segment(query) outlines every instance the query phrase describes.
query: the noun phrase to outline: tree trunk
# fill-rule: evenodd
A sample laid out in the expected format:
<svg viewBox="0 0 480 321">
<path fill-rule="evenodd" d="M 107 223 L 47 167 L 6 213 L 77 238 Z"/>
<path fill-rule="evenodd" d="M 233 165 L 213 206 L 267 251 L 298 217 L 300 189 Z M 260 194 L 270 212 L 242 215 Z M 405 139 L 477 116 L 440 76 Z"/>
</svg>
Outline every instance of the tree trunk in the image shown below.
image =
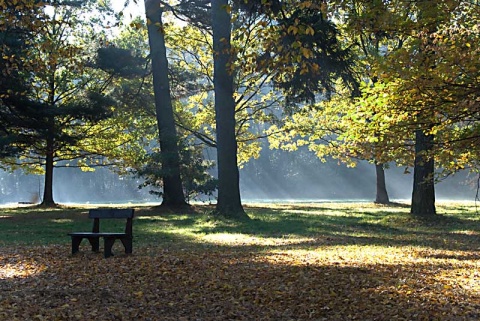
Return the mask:
<svg viewBox="0 0 480 321">
<path fill-rule="evenodd" d="M 411 205 L 411 214 L 415 216 L 424 218 L 433 216 L 436 214 L 435 203 L 434 178 L 434 161 L 431 152 L 433 145 L 433 136 L 425 134 L 423 130 L 419 129 L 415 133 L 416 138 L 415 145 L 414 177 L 412 198 Z"/>
<path fill-rule="evenodd" d="M 376 198 L 375 203 L 382 204 L 389 204 L 390 202 L 386 187 L 384 164 L 375 163 L 376 173 Z"/>
<path fill-rule="evenodd" d="M 167 52 L 166 50 L 162 20 L 163 11 L 159 0 L 146 0 L 145 3 L 146 16 L 149 21 L 148 28 L 148 32 L 151 60 L 152 58 L 153 81 L 155 100 L 157 121 L 159 132 L 159 139 L 161 152 L 162 166 L 163 194 L 163 200 L 162 205 L 169 206 L 182 206 L 187 204 L 185 200 L 180 172 L 180 162 L 178 141 L 169 84 Z"/>
<path fill-rule="evenodd" d="M 53 175 L 54 167 L 55 145 L 55 135 L 56 131 L 55 120 L 55 116 L 49 115 L 47 121 L 48 127 L 46 131 L 46 148 L 45 155 L 46 159 L 45 164 L 45 176 L 44 189 L 43 200 L 40 206 L 50 207 L 56 205 L 53 198 Z M 56 67 L 55 65 L 50 75 L 49 80 L 49 92 L 48 97 L 50 108 L 55 108 L 55 88 L 56 90 L 55 73 Z"/>
<path fill-rule="evenodd" d="M 44 188 L 43 199 L 41 205 L 46 207 L 55 206 L 56 204 L 53 197 L 53 181 L 54 159 L 54 139 L 48 136 L 47 141 L 46 159 L 45 168 L 45 177 Z"/>
<path fill-rule="evenodd" d="M 245 212 L 241 203 L 239 183 L 239 172 L 237 162 L 237 143 L 235 133 L 235 102 L 233 96 L 233 76 L 230 70 L 231 54 L 231 17 L 227 10 L 228 0 L 211 0 L 214 59 L 214 80 L 217 146 L 218 186 L 218 199 L 216 209 L 217 214 L 224 217 L 241 220 L 250 218 Z"/>
</svg>

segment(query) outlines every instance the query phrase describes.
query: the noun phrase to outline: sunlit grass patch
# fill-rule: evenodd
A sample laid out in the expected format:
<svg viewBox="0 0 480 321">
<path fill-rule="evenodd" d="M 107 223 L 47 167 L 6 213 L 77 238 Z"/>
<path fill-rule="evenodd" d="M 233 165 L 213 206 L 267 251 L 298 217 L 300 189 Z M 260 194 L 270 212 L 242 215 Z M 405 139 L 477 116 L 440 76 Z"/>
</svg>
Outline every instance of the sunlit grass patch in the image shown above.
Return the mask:
<svg viewBox="0 0 480 321">
<path fill-rule="evenodd" d="M 440 203 L 439 208 L 440 215 L 433 222 L 425 222 L 412 217 L 407 206 L 396 204 L 389 206 L 378 205 L 371 203 L 327 203 L 296 204 L 246 205 L 245 209 L 252 220 L 248 222 L 238 222 L 227 220 L 219 220 L 208 215 L 210 207 L 197 206 L 193 212 L 176 214 L 155 208 L 137 207 L 133 226 L 135 247 L 154 245 L 171 247 L 180 244 L 191 246 L 214 245 L 241 247 L 282 247 L 313 248 L 317 246 L 356 245 L 383 245 L 392 247 L 415 246 L 464 250 L 474 246 L 480 230 L 480 215 L 475 214 L 475 203 Z M 17 244 L 67 244 L 71 241 L 66 234 L 73 231 L 91 231 L 92 222 L 87 217 L 88 212 L 84 207 L 49 210 L 30 208 L 9 209 L 8 218 L 2 219 L 0 226 L 0 245 Z M 117 231 L 124 229 L 124 222 L 113 221 L 113 225 L 103 226 L 108 231 Z"/>
<path fill-rule="evenodd" d="M 480 238 L 480 232 L 478 232 L 471 230 L 456 230 L 458 231 L 453 231 L 449 233 L 455 234 L 472 236 L 479 236 Z M 479 248 L 480 250 L 480 245 Z"/>
<path fill-rule="evenodd" d="M 61 223 L 59 224 L 66 223 L 73 223 L 74 221 L 73 219 L 63 218 L 59 218 L 57 219 L 51 219 L 50 221 L 54 223 Z"/>
<path fill-rule="evenodd" d="M 313 238 L 291 237 L 287 236 L 281 237 L 264 237 L 244 234 L 234 233 L 216 233 L 214 234 L 207 234 L 201 238 L 202 241 L 214 244 L 228 246 L 263 246 L 261 247 L 275 246 L 296 245 L 314 242 L 316 240 Z"/>
</svg>

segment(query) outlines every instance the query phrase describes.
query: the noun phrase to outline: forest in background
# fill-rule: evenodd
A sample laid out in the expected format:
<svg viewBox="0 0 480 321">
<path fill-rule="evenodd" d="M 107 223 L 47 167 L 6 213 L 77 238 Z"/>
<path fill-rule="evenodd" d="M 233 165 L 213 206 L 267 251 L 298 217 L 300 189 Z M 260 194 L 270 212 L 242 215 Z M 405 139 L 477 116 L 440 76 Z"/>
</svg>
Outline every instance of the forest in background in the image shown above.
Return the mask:
<svg viewBox="0 0 480 321">
<path fill-rule="evenodd" d="M 240 186 L 242 198 L 245 202 L 270 202 L 307 201 L 311 202 L 328 201 L 373 201 L 375 197 L 375 171 L 373 166 L 367 162 L 360 162 L 356 168 L 348 168 L 334 160 L 324 163 L 309 152 L 291 152 L 266 150 L 260 157 L 249 162 L 240 171 Z M 93 172 L 84 172 L 74 168 L 58 169 L 55 179 L 54 194 L 60 203 L 160 203 L 158 196 L 149 193 L 150 187 L 140 189 L 141 179 L 130 175 L 120 176 L 107 168 L 100 168 Z M 40 202 L 43 183 L 41 175 L 27 175 L 20 171 L 0 174 L 0 204 L 15 204 L 19 202 Z M 460 172 L 437 183 L 436 196 L 441 200 L 455 200 L 474 201 L 476 196 L 477 177 L 466 172 Z M 393 167 L 386 169 L 387 185 L 392 201 L 408 201 L 411 194 L 412 173 L 405 173 L 405 168 Z M 200 195 L 192 201 L 213 202 L 214 198 Z"/>
<path fill-rule="evenodd" d="M 248 192 L 267 197 L 273 194 L 270 186 L 281 186 L 287 195 L 319 198 L 335 196 L 333 186 L 339 186 L 342 197 L 355 198 L 368 189 L 366 172 L 349 177 L 348 172 L 332 166 L 337 162 L 351 168 L 368 161 L 375 170 L 375 203 L 390 203 L 387 185 L 411 193 L 411 215 L 435 218 L 435 183 L 458 172 L 470 171 L 473 178 L 478 171 L 478 151 L 480 132 L 479 26 L 480 7 L 477 1 L 363 1 L 217 0 L 186 1 L 144 0 L 145 16 L 126 19 L 123 10 L 114 9 L 110 1 L 28 0 L 2 0 L 0 104 L 0 151 L 2 169 L 14 171 L 20 168 L 31 174 L 44 176 L 36 185 L 44 185 L 37 194 L 42 207 L 55 207 L 54 183 L 66 167 L 78 168 L 86 172 L 109 167 L 122 177 L 132 174 L 140 185 L 152 189 L 166 207 L 184 207 L 199 194 L 216 201 L 215 214 L 240 220 L 249 219 L 242 206 L 242 195 L 248 198 Z M 411 188 L 403 188 L 398 175 L 388 184 L 385 177 L 388 168 L 398 166 L 406 173 L 412 173 Z M 315 156 L 320 173 L 310 169 L 310 156 L 304 156 L 307 150 Z M 204 157 L 207 149 L 215 149 L 214 157 Z M 92 185 L 105 186 L 107 178 L 101 184 L 85 178 Z M 319 181 L 318 188 L 305 182 Z"/>
</svg>

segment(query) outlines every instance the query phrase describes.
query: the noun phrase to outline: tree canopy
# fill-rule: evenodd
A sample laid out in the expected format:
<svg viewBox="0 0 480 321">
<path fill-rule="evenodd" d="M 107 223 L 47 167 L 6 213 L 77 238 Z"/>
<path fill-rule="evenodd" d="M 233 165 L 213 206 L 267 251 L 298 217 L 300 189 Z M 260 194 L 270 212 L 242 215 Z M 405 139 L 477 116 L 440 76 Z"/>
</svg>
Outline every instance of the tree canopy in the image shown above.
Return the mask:
<svg viewBox="0 0 480 321">
<path fill-rule="evenodd" d="M 218 148 L 219 209 L 225 212 L 242 213 L 239 185 L 238 167 L 260 154 L 261 144 L 258 139 L 268 137 L 272 148 L 294 149 L 304 145 L 323 159 L 334 157 L 353 167 L 358 159 L 368 160 L 382 170 L 391 163 L 414 169 L 414 191 L 412 197 L 412 215 L 435 215 L 434 179 L 464 170 L 478 171 L 480 91 L 479 67 L 480 7 L 477 2 L 464 0 L 420 1 L 301 1 L 281 0 L 148 2 L 155 7 L 147 10 L 148 21 L 134 20 L 131 24 L 131 43 L 124 37 L 113 37 L 111 31 L 118 27 L 107 3 L 86 0 L 39 2 L 23 0 L 0 0 L 2 20 L 0 27 L 2 53 L 0 83 L 0 153 L 4 166 L 35 164 L 46 172 L 46 185 L 51 186 L 53 166 L 75 165 L 86 166 L 96 161 L 90 156 L 103 155 L 125 168 L 132 165 L 137 173 L 159 167 L 170 168 L 180 180 L 187 176 L 204 177 L 185 173 L 197 166 L 203 174 L 210 166 L 200 161 L 201 145 Z M 147 29 L 162 44 L 148 56 L 146 42 Z M 152 148 L 154 117 L 159 125 L 159 145 Z M 153 156 L 156 152 L 177 154 L 172 159 Z M 53 203 L 52 192 L 45 188 L 45 201 Z M 167 177 L 164 170 L 161 187 L 168 189 Z M 165 22 L 157 19 L 159 11 L 166 14 Z M 156 95 L 147 86 L 154 84 Z M 155 174 L 148 181 L 156 182 Z"/>
<path fill-rule="evenodd" d="M 84 160 L 89 156 L 102 154 L 102 150 L 97 146 L 87 146 L 85 142 L 97 134 L 95 124 L 110 116 L 113 101 L 106 96 L 110 78 L 94 67 L 95 51 L 99 46 L 92 44 L 91 39 L 102 39 L 95 29 L 101 27 L 101 15 L 109 13 L 103 8 L 90 1 L 72 1 L 45 3 L 34 3 L 27 1 L 6 2 L 26 15 L 18 15 L 11 25 L 20 25 L 12 30 L 9 24 L 4 26 L 4 32 L 7 37 L 11 32 L 23 32 L 23 37 L 12 47 L 4 43 L 2 59 L 10 61 L 4 66 L 3 73 L 7 76 L 13 65 L 18 67 L 13 79 L 19 81 L 12 85 L 7 81 L 2 83 L 2 108 L 0 114 L 0 122 L 10 146 L 16 150 L 16 157 L 5 158 L 1 161 L 7 166 L 20 166 L 45 172 L 45 186 L 43 200 L 44 205 L 54 204 L 52 189 L 54 167 L 65 165 L 57 162 L 65 161 Z M 97 17 L 88 17 L 88 13 L 93 10 L 97 13 Z M 18 54 L 12 53 L 8 56 L 10 48 L 17 50 Z"/>
</svg>

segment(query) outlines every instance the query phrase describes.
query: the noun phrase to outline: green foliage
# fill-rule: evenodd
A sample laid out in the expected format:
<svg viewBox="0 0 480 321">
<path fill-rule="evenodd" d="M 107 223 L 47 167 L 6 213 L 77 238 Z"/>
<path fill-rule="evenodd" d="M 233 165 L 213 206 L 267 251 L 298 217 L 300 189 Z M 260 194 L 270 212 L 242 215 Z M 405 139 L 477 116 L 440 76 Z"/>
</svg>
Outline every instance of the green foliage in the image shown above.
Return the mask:
<svg viewBox="0 0 480 321">
<path fill-rule="evenodd" d="M 180 149 L 180 172 L 183 184 L 184 194 L 188 201 L 192 199 L 201 199 L 205 197 L 212 198 L 217 187 L 217 181 L 208 171 L 214 166 L 214 162 L 204 160 L 203 152 L 203 148 L 189 144 L 184 141 Z M 151 152 L 145 156 L 144 163 L 145 165 L 134 172 L 140 177 L 145 180 L 140 187 L 148 187 L 155 188 L 149 193 L 161 196 L 163 195 L 162 189 L 163 185 L 162 177 L 168 174 L 168 170 L 161 167 L 164 162 L 163 157 L 167 157 L 158 152 Z"/>
<path fill-rule="evenodd" d="M 145 72 L 142 67 L 146 65 L 146 59 L 140 56 L 134 56 L 131 50 L 113 47 L 105 47 L 103 48 L 99 48 L 97 52 L 97 67 L 116 77 L 129 78 L 143 76 Z"/>
<path fill-rule="evenodd" d="M 419 129 L 430 135 L 435 135 L 435 143 L 430 157 L 435 156 L 438 166 L 449 172 L 476 165 L 477 159 L 468 153 L 474 146 L 470 144 L 476 140 L 477 133 L 474 133 L 478 119 L 479 105 L 476 101 L 480 93 L 478 83 L 478 71 L 480 67 L 478 60 L 479 48 L 471 45 L 480 39 L 480 31 L 470 23 L 477 20 L 480 14 L 480 8 L 462 1 L 446 2 L 437 2 L 435 6 L 413 8 L 422 19 L 409 18 L 409 24 L 404 24 L 399 32 L 408 32 L 411 36 L 404 38 L 402 47 L 390 52 L 373 66 L 374 73 L 379 76 L 379 84 L 375 84 L 358 102 L 358 106 L 364 111 L 371 110 L 375 113 L 369 124 L 371 138 L 378 127 L 381 133 L 387 133 L 389 139 L 379 140 L 384 146 L 393 140 L 408 142 L 414 130 Z M 429 24 L 434 22 L 435 28 L 428 28 Z"/>
<path fill-rule="evenodd" d="M 279 65 L 285 66 L 274 78 L 274 83 L 286 93 L 287 97 L 294 102 L 316 102 L 316 95 L 323 94 L 328 97 L 334 90 L 336 79 L 342 79 L 352 92 L 356 91 L 357 85 L 353 75 L 351 54 L 349 48 L 342 48 L 342 44 L 339 40 L 339 32 L 332 21 L 326 20 L 316 6 L 304 8 L 300 7 L 291 11 L 290 15 L 279 19 L 280 33 L 281 33 L 280 44 L 276 53 L 277 61 L 272 65 L 275 69 Z"/>
<path fill-rule="evenodd" d="M 282 98 L 282 94 L 270 90 L 271 79 L 268 73 L 261 73 L 255 70 L 255 62 L 262 45 L 258 40 L 265 36 L 265 31 L 261 23 L 257 23 L 255 19 L 237 14 L 234 18 L 235 22 L 232 32 L 232 53 L 235 57 L 231 64 L 231 71 L 234 75 L 235 87 L 234 97 L 235 101 L 236 133 L 238 145 L 238 161 L 240 165 L 259 155 L 260 146 L 256 140 L 263 135 L 264 124 L 275 120 L 278 113 L 278 107 Z M 182 70 L 193 77 L 195 82 L 188 83 L 188 88 L 183 89 L 188 102 L 181 113 L 177 111 L 177 122 L 180 127 L 196 136 L 199 141 L 209 146 L 216 147 L 216 141 L 215 114 L 213 102 L 213 56 L 211 39 L 208 32 L 194 26 L 188 25 L 184 27 L 169 26 L 166 30 L 167 45 L 171 50 L 169 54 L 170 67 L 175 70 Z"/>
<path fill-rule="evenodd" d="M 32 69 L 27 57 L 26 48 L 34 36 L 35 23 L 30 24 L 30 20 L 15 14 L 16 10 L 22 8 L 25 12 L 27 17 L 40 14 L 40 10 L 33 5 L 22 2 L 16 4 L 10 1 L 2 1 L 0 4 L 2 7 L 2 12 L 0 15 L 0 47 L 1 53 L 0 58 L 0 110 L 4 115 L 16 99 L 19 100 L 31 91 L 28 85 L 30 80 L 27 71 Z M 5 157 L 17 155 L 21 152 L 20 148 L 14 145 L 15 141 L 19 139 L 18 135 L 9 128 L 7 122 L 3 121 L 0 126 L 1 154 Z M 23 104 L 28 105 L 24 98 Z"/>
<path fill-rule="evenodd" d="M 13 62 L 18 68 L 17 74 L 25 88 L 13 87 L 8 83 L 3 83 L 2 108 L 0 114 L 0 120 L 4 132 L 10 133 L 9 145 L 20 152 L 18 160 L 10 158 L 2 160 L 8 166 L 25 166 L 32 170 L 41 171 L 45 163 L 44 159 L 47 153 L 52 154 L 54 162 L 84 158 L 92 153 L 101 154 L 102 150 L 91 148 L 87 151 L 79 148 L 83 141 L 95 135 L 92 130 L 99 121 L 109 117 L 113 101 L 106 96 L 105 86 L 108 81 L 103 74 L 89 65 L 89 61 L 93 54 L 92 45 L 87 43 L 87 39 L 94 39 L 93 29 L 97 22 L 86 19 L 86 13 L 96 8 L 88 1 L 83 1 L 81 6 L 75 2 L 67 2 L 57 6 L 51 6 L 47 3 L 37 3 L 30 11 L 24 10 L 24 16 L 18 17 L 17 25 L 30 23 L 29 29 L 25 30 L 27 36 L 19 48 L 22 54 L 10 56 L 8 60 Z M 18 6 L 28 10 L 30 2 L 17 1 Z M 2 56 L 8 56 L 10 46 L 3 46 Z M 4 74 L 12 73 L 9 65 L 1 67 Z M 8 15 L 13 13 L 4 12 Z"/>
<path fill-rule="evenodd" d="M 318 100 L 321 95 L 330 96 L 334 91 L 336 81 L 340 79 L 353 93 L 358 91 L 358 85 L 353 72 L 353 62 L 350 48 L 346 47 L 341 41 L 340 33 L 333 22 L 324 13 L 324 1 L 264 1 L 260 3 L 256 1 L 247 1 L 242 7 L 247 6 L 247 11 L 257 19 L 257 23 L 266 29 L 262 38 L 262 45 L 257 53 L 257 61 L 255 65 L 257 71 L 269 74 L 274 85 L 285 94 L 287 107 L 302 102 L 312 103 Z"/>
<path fill-rule="evenodd" d="M 399 165 L 413 166 L 414 133 L 417 128 L 435 136 L 435 143 L 429 157 L 434 157 L 439 167 L 447 174 L 458 170 L 478 167 L 478 161 L 475 155 L 479 106 L 478 65 L 479 48 L 473 44 L 478 42 L 480 33 L 476 24 L 480 11 L 478 6 L 464 1 L 440 1 L 431 6 L 395 1 L 390 2 L 376 1 L 333 1 L 326 14 L 340 21 L 339 27 L 342 32 L 344 45 L 355 44 L 357 58 L 356 71 L 362 78 L 361 94 L 353 99 L 343 86 L 336 85 L 336 94 L 328 101 L 323 101 L 310 108 L 304 109 L 285 119 L 283 127 L 275 126 L 270 129 L 272 148 L 296 149 L 300 145 L 307 145 L 323 159 L 328 154 L 353 166 L 358 158 L 382 163 L 394 161 Z M 434 30 L 428 27 L 435 26 Z"/>
</svg>

